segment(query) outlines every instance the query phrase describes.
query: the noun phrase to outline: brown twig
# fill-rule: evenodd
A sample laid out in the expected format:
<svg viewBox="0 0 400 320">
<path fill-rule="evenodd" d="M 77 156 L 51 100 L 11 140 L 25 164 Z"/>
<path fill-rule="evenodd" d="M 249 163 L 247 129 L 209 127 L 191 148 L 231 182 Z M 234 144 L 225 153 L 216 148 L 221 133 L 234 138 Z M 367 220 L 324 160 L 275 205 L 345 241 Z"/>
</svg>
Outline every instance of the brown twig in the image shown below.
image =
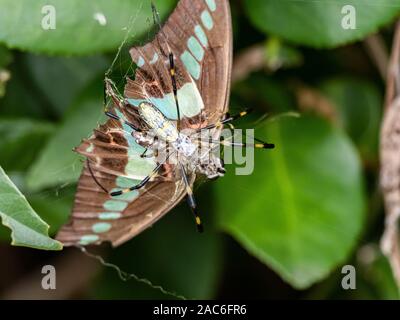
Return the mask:
<svg viewBox="0 0 400 320">
<path fill-rule="evenodd" d="M 253 46 L 246 49 L 237 55 L 234 60 L 233 64 L 232 73 L 232 78 L 231 76 L 232 83 L 235 83 L 245 79 L 253 72 L 261 70 L 265 67 L 265 51 L 264 44 L 257 44 Z"/>
<path fill-rule="evenodd" d="M 387 77 L 386 81 L 387 85 L 385 103 L 385 109 L 392 103 L 397 95 L 400 94 L 399 63 L 400 65 L 400 32 L 398 31 L 400 28 L 400 20 L 396 26 L 396 32 L 394 38 L 390 60 L 387 72 Z"/>
<path fill-rule="evenodd" d="M 337 118 L 337 114 L 336 109 L 331 101 L 320 92 L 317 90 L 298 82 L 292 84 L 293 86 L 299 107 L 303 111 L 313 111 L 332 122 L 335 122 Z M 232 83 L 235 83 L 245 79 L 253 72 L 267 69 L 265 53 L 265 46 L 262 44 L 257 44 L 243 51 L 236 56 L 233 64 L 232 79 Z"/>
<path fill-rule="evenodd" d="M 386 212 L 385 229 L 381 242 L 381 248 L 383 252 L 387 257 L 391 265 L 393 273 L 400 288 L 400 245 L 399 228 L 398 224 L 400 219 L 400 130 L 400 92 L 399 88 L 400 66 L 400 22 L 396 25 L 396 30 L 388 73 L 386 99 L 386 103 L 381 132 L 380 156 L 381 164 L 381 169 L 380 176 L 384 199 Z"/>
<path fill-rule="evenodd" d="M 325 96 L 318 90 L 301 83 L 296 83 L 294 88 L 297 100 L 297 103 L 301 111 L 311 111 L 315 113 L 333 123 L 336 123 L 338 118 L 337 111 L 338 110 L 334 105 L 332 101 Z"/>
<path fill-rule="evenodd" d="M 364 45 L 370 57 L 376 66 L 383 80 L 385 81 L 387 77 L 387 73 L 389 62 L 389 55 L 384 40 L 380 34 L 373 34 L 366 38 L 364 42 Z"/>
</svg>

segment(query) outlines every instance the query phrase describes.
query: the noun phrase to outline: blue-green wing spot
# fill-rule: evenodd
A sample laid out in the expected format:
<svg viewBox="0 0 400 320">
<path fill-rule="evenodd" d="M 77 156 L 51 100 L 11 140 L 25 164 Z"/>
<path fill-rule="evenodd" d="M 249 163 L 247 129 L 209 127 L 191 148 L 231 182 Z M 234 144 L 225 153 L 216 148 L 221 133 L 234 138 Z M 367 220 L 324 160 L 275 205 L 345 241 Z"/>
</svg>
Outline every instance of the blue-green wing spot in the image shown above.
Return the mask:
<svg viewBox="0 0 400 320">
<path fill-rule="evenodd" d="M 204 47 L 207 48 L 208 44 L 208 39 L 206 33 L 205 33 L 203 28 L 199 25 L 196 25 L 194 31 L 196 36 Z"/>
<path fill-rule="evenodd" d="M 200 114 L 201 110 L 204 109 L 204 104 L 196 85 L 192 81 L 182 86 L 178 91 L 178 95 L 180 110 L 181 118 L 185 117 L 190 118 Z M 128 102 L 132 105 L 137 107 L 141 102 L 150 102 L 159 110 L 169 119 L 173 120 L 177 120 L 177 113 L 176 106 L 174 98 L 173 93 L 170 93 L 161 98 L 148 97 L 149 101 L 142 99 L 128 99 Z"/>
<path fill-rule="evenodd" d="M 136 142 L 132 135 L 133 129 L 126 124 L 126 118 L 120 110 L 115 110 L 116 113 L 121 120 L 120 121 L 124 136 L 129 146 L 127 154 L 128 160 L 123 172 L 130 177 L 138 177 L 138 179 L 134 179 L 122 176 L 116 177 L 115 180 L 115 187 L 112 191 L 117 191 L 137 185 L 142 179 L 152 172 L 156 166 L 155 159 L 141 158 L 140 155 L 145 149 Z M 111 223 L 104 220 L 116 220 L 121 218 L 125 209 L 129 206 L 129 204 L 139 197 L 139 193 L 136 189 L 134 191 L 110 198 L 103 203 L 104 212 L 98 213 L 98 218 L 100 221 L 95 222 L 91 227 L 93 234 L 87 234 L 81 237 L 79 241 L 80 245 L 87 245 L 95 243 L 99 240 L 98 234 L 108 233 L 112 227 Z M 94 151 L 94 145 L 90 144 L 85 151 L 91 153 Z"/>
<path fill-rule="evenodd" d="M 201 15 L 201 18 L 202 22 L 206 29 L 211 30 L 213 28 L 214 24 L 212 17 L 208 10 L 204 10 Z"/>
<path fill-rule="evenodd" d="M 215 0 L 205 0 L 210 10 L 214 12 L 216 9 L 216 4 Z"/>
<path fill-rule="evenodd" d="M 116 182 L 117 187 L 124 189 L 124 188 L 128 188 L 132 186 L 132 184 L 138 183 L 140 182 L 139 180 L 135 180 L 121 176 L 116 178 Z"/>
<path fill-rule="evenodd" d="M 191 36 L 188 40 L 187 44 L 189 49 L 195 58 L 200 62 L 203 60 L 204 54 L 205 52 L 202 46 L 197 39 L 193 36 Z"/>
<path fill-rule="evenodd" d="M 103 205 L 104 209 L 110 211 L 111 216 L 114 217 L 113 213 L 122 213 L 123 209 L 124 211 L 129 204 L 129 203 L 133 201 L 139 196 L 139 192 L 136 190 L 117 196 L 113 197 L 111 200 L 107 200 Z M 129 188 L 138 184 L 141 180 L 136 180 L 123 177 L 117 177 L 116 182 L 117 188 L 112 189 L 111 192 L 117 191 L 121 189 Z"/>
<path fill-rule="evenodd" d="M 116 220 L 122 217 L 122 213 L 132 201 L 134 201 L 139 195 L 139 191 L 135 190 L 128 193 L 113 197 L 113 200 L 108 200 L 103 204 L 103 208 L 110 212 L 104 212 L 99 214 L 99 220 Z M 136 180 L 123 177 L 117 177 L 115 183 L 117 187 L 110 191 L 117 191 L 121 189 L 132 187 L 140 182 L 140 180 Z M 111 230 L 112 226 L 111 223 L 105 222 L 96 222 L 92 227 L 92 231 L 96 234 L 105 233 Z"/>
<path fill-rule="evenodd" d="M 207 48 L 208 44 L 208 39 L 203 29 L 200 25 L 196 25 L 194 29 L 195 36 L 190 36 L 187 41 L 187 46 L 188 50 L 186 50 L 179 56 L 189 74 L 196 80 L 200 80 L 201 74 L 201 63 L 204 57 L 205 53 L 204 48 Z M 206 29 L 211 30 L 214 26 L 213 18 L 208 10 L 204 10 L 200 16 L 202 23 Z M 214 0 L 205 1 L 211 11 L 216 11 L 216 4 Z"/>
<path fill-rule="evenodd" d="M 128 143 L 129 147 L 129 151 L 135 153 L 140 154 L 146 149 L 144 148 L 138 144 L 132 135 L 133 130 L 130 126 L 126 124 L 127 122 L 126 118 L 123 113 L 118 110 L 115 110 L 117 116 L 121 119 L 120 122 L 122 126 L 122 128 L 124 132 L 124 137 Z"/>
<path fill-rule="evenodd" d="M 121 218 L 122 214 L 119 212 L 104 212 L 99 214 L 99 219 L 102 220 L 116 220 L 120 218 Z"/>
<path fill-rule="evenodd" d="M 189 51 L 186 50 L 180 57 L 185 66 L 185 67 L 190 74 L 195 80 L 199 80 L 200 78 L 201 71 L 201 67 L 200 65 Z"/>
<path fill-rule="evenodd" d="M 85 235 L 81 237 L 79 241 L 79 244 L 84 246 L 95 243 L 96 242 L 99 240 L 99 236 L 97 235 Z"/>
<path fill-rule="evenodd" d="M 86 150 L 86 152 L 91 153 L 94 151 L 94 147 L 93 143 L 90 143 Z"/>
<path fill-rule="evenodd" d="M 145 62 L 144 58 L 140 56 L 137 62 L 136 63 L 139 68 L 143 67 L 145 63 Z"/>
<path fill-rule="evenodd" d="M 108 201 L 104 202 L 103 207 L 105 210 L 112 211 L 120 212 L 124 210 L 125 210 L 128 205 L 129 204 L 125 201 L 115 200 L 106 200 Z"/>
<path fill-rule="evenodd" d="M 150 161 L 146 161 L 147 159 L 141 158 L 137 153 L 133 154 L 128 154 L 128 161 L 125 168 L 125 172 L 126 176 L 138 178 L 142 179 L 149 175 L 156 166 L 156 165 L 154 160 Z"/>
<path fill-rule="evenodd" d="M 92 231 L 97 234 L 102 233 L 108 232 L 111 228 L 112 227 L 110 223 L 104 222 L 97 222 L 99 223 L 95 223 L 92 227 Z"/>
<path fill-rule="evenodd" d="M 129 145 L 128 154 L 128 161 L 125 167 L 125 174 L 129 177 L 133 177 L 137 178 L 141 180 L 151 173 L 157 164 L 153 158 L 143 158 L 139 156 L 144 152 L 145 148 L 144 148 L 138 144 L 132 135 L 133 129 L 127 125 L 125 117 L 122 112 L 116 110 L 116 113 L 121 120 L 122 128 L 124 132 L 124 136 Z"/>
<path fill-rule="evenodd" d="M 156 63 L 157 62 L 159 57 L 157 53 L 154 53 L 154 55 L 151 61 L 150 62 L 151 65 Z"/>
</svg>

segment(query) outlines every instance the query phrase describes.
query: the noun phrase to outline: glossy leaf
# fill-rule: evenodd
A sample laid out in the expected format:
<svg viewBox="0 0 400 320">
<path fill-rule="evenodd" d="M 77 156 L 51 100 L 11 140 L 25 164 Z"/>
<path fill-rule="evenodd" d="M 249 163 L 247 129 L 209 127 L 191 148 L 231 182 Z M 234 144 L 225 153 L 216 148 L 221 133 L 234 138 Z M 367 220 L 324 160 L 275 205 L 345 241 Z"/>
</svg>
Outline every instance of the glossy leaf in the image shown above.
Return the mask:
<svg viewBox="0 0 400 320">
<path fill-rule="evenodd" d="M 26 119 L 4 120 L 0 120 L 0 134 L 1 138 L 0 143 L 0 164 L 6 171 L 21 171 L 27 169 L 35 159 L 41 149 L 45 144 L 51 133 L 54 132 L 54 127 L 51 123 L 34 121 Z"/>
<path fill-rule="evenodd" d="M 281 68 L 291 68 L 300 66 L 303 62 L 303 58 L 301 52 L 292 47 L 285 44 L 280 39 L 275 37 L 271 37 L 265 44 L 265 51 L 266 65 L 270 70 L 275 71 Z"/>
<path fill-rule="evenodd" d="M 45 98 L 51 105 L 57 115 L 61 116 L 66 109 L 71 105 L 73 99 L 83 87 L 87 86 L 92 80 L 100 74 L 105 72 L 111 62 L 103 56 L 79 57 L 48 57 L 37 55 L 26 55 L 24 62 L 27 68 L 27 74 L 31 76 L 31 80 L 40 91 Z"/>
<path fill-rule="evenodd" d="M 53 136 L 29 171 L 27 178 L 27 186 L 34 190 L 74 182 L 78 179 L 81 169 L 82 163 L 77 154 L 71 150 L 77 146 L 84 137 L 88 137 L 99 122 L 101 122 L 103 112 L 102 103 L 102 95 L 103 91 L 101 79 L 96 79 L 90 86 L 84 89 L 73 104 L 64 122 L 54 136 Z"/>
<path fill-rule="evenodd" d="M 348 78 L 336 78 L 324 82 L 321 86 L 321 90 L 333 103 L 337 109 L 338 121 L 349 134 L 359 148 L 362 156 L 368 160 L 373 160 L 377 158 L 378 150 L 378 139 L 380 126 L 382 102 L 382 97 L 377 87 L 368 81 Z"/>
<path fill-rule="evenodd" d="M 367 35 L 378 30 L 378 28 L 392 21 L 400 12 L 400 0 L 337 0 L 315 1 L 287 1 L 265 0 L 245 0 L 245 5 L 246 11 L 252 22 L 257 28 L 266 33 L 275 35 L 295 43 L 317 47 L 333 47 L 361 39 Z M 346 28 L 352 24 L 350 20 L 354 11 L 355 28 Z"/>
<path fill-rule="evenodd" d="M 112 1 L 106 0 L 93 0 L 89 1 L 71 0 L 67 1 L 61 0 L 54 0 L 50 3 L 46 0 L 2 0 L 0 15 L 0 42 L 4 42 L 8 47 L 43 53 L 60 54 L 85 54 L 116 49 L 123 41 L 126 35 L 130 41 L 133 36 L 137 37 L 145 35 L 145 32 L 153 26 L 150 2 L 145 1 L 117 0 Z M 157 7 L 163 18 L 173 7 L 176 0 L 156 0 Z"/>
<path fill-rule="evenodd" d="M 364 210 L 363 184 L 358 157 L 350 142 L 343 133 L 336 130 L 322 120 L 307 116 L 300 118 L 282 118 L 265 125 L 263 130 L 258 130 L 258 135 L 276 144 L 276 149 L 256 153 L 255 169 L 253 174 L 248 176 L 235 176 L 232 172 L 217 183 L 219 223 L 221 228 L 232 235 L 249 251 L 280 274 L 284 279 L 297 288 L 305 288 L 328 275 L 332 269 L 345 260 L 355 245 L 362 226 Z"/>
<path fill-rule="evenodd" d="M 49 238 L 48 233 L 49 226 L 39 217 L 31 207 L 24 196 L 15 186 L 5 173 L 1 167 L 0 170 L 0 216 L 3 224 L 12 230 L 12 245 L 19 246 L 24 246 L 38 249 L 49 250 L 62 250 L 62 244 L 55 240 Z"/>
<path fill-rule="evenodd" d="M 74 193 L 75 188 L 71 187 L 63 188 L 58 188 L 54 190 L 34 194 L 30 194 L 25 185 L 24 176 L 17 174 L 12 174 L 9 176 L 22 193 L 26 190 L 26 197 L 33 210 L 45 221 L 49 224 L 49 235 L 54 236 L 58 230 L 68 219 L 72 209 Z M 0 226 L 0 241 L 9 242 L 10 234 L 9 229 L 1 225 Z"/>
</svg>

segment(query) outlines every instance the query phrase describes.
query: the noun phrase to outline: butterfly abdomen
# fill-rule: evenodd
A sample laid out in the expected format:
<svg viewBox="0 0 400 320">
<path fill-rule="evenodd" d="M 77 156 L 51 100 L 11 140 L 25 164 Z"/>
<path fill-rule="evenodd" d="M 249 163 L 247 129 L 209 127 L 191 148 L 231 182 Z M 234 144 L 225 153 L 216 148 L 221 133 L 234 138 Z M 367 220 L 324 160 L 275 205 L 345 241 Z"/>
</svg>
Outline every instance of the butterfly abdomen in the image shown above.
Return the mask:
<svg viewBox="0 0 400 320">
<path fill-rule="evenodd" d="M 143 102 L 138 105 L 138 110 L 141 117 L 149 127 L 149 128 L 153 130 L 157 137 L 168 142 L 174 142 L 179 138 L 179 133 L 177 129 L 174 124 L 163 115 L 155 106 L 147 102 Z"/>
</svg>

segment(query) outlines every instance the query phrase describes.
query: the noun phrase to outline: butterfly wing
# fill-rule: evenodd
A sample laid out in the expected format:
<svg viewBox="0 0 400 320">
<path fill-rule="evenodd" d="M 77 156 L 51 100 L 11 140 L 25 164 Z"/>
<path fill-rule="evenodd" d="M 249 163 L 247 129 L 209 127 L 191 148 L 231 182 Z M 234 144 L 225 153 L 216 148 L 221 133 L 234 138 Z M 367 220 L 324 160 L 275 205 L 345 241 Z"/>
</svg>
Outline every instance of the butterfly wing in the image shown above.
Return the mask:
<svg viewBox="0 0 400 320">
<path fill-rule="evenodd" d="M 105 241 L 109 241 L 115 246 L 122 244 L 153 224 L 165 214 L 185 196 L 184 184 L 181 180 L 149 182 L 144 188 L 119 197 L 111 197 L 100 188 L 93 179 L 92 173 L 99 183 L 106 188 L 112 189 L 134 185 L 137 181 L 110 174 L 91 168 L 86 164 L 82 172 L 79 182 L 73 210 L 73 214 L 70 223 L 64 226 L 57 235 L 57 239 L 67 246 L 72 245 L 81 245 L 98 244 Z"/>
<path fill-rule="evenodd" d="M 135 118 L 134 108 L 142 101 L 150 101 L 170 119 L 177 119 L 176 107 L 174 99 L 168 59 L 164 59 L 169 45 L 175 56 L 178 95 L 183 122 L 186 127 L 198 124 L 203 125 L 217 121 L 227 111 L 230 80 L 232 45 L 231 26 L 229 4 L 227 0 L 181 0 L 163 28 L 152 42 L 142 47 L 131 48 L 130 54 L 138 67 L 134 81 L 128 78 L 124 94 L 131 106 L 122 107 L 114 106 L 114 111 L 122 121 L 110 120 L 104 125 L 99 127 L 89 139 L 83 141 L 76 151 L 88 158 L 80 178 L 70 223 L 62 228 L 56 238 L 66 245 L 79 245 L 98 244 L 104 241 L 110 241 L 114 245 L 120 245 L 150 226 L 164 215 L 186 195 L 186 190 L 178 170 L 172 165 L 166 165 L 155 181 L 150 182 L 143 188 L 118 197 L 111 197 L 99 185 L 108 191 L 118 188 L 124 188 L 134 186 L 158 165 L 153 158 L 143 160 L 140 156 L 144 149 L 132 138 L 132 129 L 124 121 L 140 124 L 140 119 Z M 189 179 L 190 185 L 195 181 L 195 175 L 191 173 Z"/>
<path fill-rule="evenodd" d="M 131 135 L 133 129 L 122 124 L 127 118 L 120 112 L 121 121 L 108 120 L 106 124 L 99 126 L 91 137 L 83 141 L 76 151 L 81 154 L 86 156 L 87 160 L 79 180 L 71 221 L 58 232 L 57 239 L 67 245 L 79 245 L 98 244 L 104 241 L 109 241 L 116 246 L 128 240 L 157 221 L 183 198 L 186 193 L 185 187 L 178 170 L 171 164 L 165 164 L 160 170 L 159 175 L 142 188 L 120 196 L 111 197 L 108 192 L 131 187 L 138 184 L 145 177 L 150 174 L 158 164 L 154 158 L 141 158 L 140 154 L 144 151 L 142 147 L 138 145 Z M 190 178 L 194 182 L 195 177 L 193 174 Z M 117 107 L 113 112 L 118 112 Z"/>
<path fill-rule="evenodd" d="M 203 125 L 214 123 L 227 111 L 229 100 L 231 67 L 232 61 L 232 40 L 230 6 L 228 0 L 181 0 L 173 13 L 153 41 L 142 47 L 133 47 L 130 52 L 133 60 L 138 67 L 135 81 L 128 82 L 125 92 L 125 96 L 132 105 L 137 106 L 142 100 L 149 100 L 170 119 L 177 119 L 177 113 L 174 99 L 169 67 L 168 52 L 169 47 L 175 56 L 177 86 L 181 117 L 187 119 L 186 126 L 199 122 Z"/>
</svg>

